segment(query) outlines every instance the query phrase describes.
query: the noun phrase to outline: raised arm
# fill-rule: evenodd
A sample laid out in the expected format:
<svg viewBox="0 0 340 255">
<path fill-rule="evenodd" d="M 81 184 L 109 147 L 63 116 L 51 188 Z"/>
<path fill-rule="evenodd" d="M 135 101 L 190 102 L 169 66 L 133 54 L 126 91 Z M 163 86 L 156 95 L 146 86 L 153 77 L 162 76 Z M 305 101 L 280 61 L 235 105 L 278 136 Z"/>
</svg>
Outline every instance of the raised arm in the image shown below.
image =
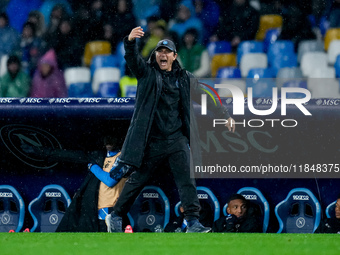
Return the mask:
<svg viewBox="0 0 340 255">
<path fill-rule="evenodd" d="M 132 29 L 129 35 L 128 36 L 124 38 L 125 55 L 124 57 L 126 60 L 128 66 L 133 73 L 137 78 L 137 79 L 145 75 L 145 73 L 147 66 L 146 62 L 139 53 L 137 46 L 136 39 L 136 38 L 140 38 L 144 36 L 144 32 L 142 28 L 141 27 L 137 27 L 133 29 Z"/>
</svg>

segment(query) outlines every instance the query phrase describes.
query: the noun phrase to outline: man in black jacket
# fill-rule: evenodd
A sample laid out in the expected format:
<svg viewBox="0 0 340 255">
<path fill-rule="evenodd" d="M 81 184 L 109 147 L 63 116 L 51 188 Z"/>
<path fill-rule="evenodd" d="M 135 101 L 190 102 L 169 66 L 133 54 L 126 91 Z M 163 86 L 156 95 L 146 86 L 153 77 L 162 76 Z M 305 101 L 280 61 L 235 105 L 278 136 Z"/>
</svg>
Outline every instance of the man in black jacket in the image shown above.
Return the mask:
<svg viewBox="0 0 340 255">
<path fill-rule="evenodd" d="M 113 211 L 106 219 L 109 232 L 122 232 L 122 216 L 128 213 L 135 199 L 151 177 L 156 171 L 160 171 L 160 166 L 167 166 L 173 174 L 179 193 L 180 199 L 184 209 L 184 216 L 188 224 L 187 232 L 210 232 L 211 229 L 203 226 L 198 222 L 200 206 L 197 196 L 195 180 L 190 177 L 190 150 L 188 145 L 190 140 L 191 153 L 193 154 L 193 142 L 199 142 L 189 138 L 194 132 L 189 130 L 196 127 L 192 117 L 193 111 L 190 102 L 190 95 L 199 101 L 202 91 L 197 82 L 191 82 L 192 75 L 181 68 L 177 60 L 176 48 L 173 42 L 167 39 L 159 41 L 148 62 L 146 62 L 139 54 L 136 43 L 136 38 L 141 38 L 144 34 L 142 27 L 135 27 L 124 40 L 125 51 L 125 57 L 127 64 L 138 80 L 135 109 L 122 150 L 121 156 L 116 162 L 111 172 L 111 178 L 118 179 L 132 168 L 136 169 L 126 183 Z M 213 100 L 208 100 L 208 105 L 214 109 L 219 118 L 228 119 L 227 127 L 230 131 L 234 131 L 235 127 L 233 119 L 229 115 L 227 109 L 221 105 L 215 106 Z"/>
<path fill-rule="evenodd" d="M 335 233 L 339 234 L 340 232 L 340 194 L 339 194 L 336 202 L 334 212 L 335 214 L 335 218 L 326 218 L 321 221 L 318 227 L 315 232 L 316 233 Z"/>
<path fill-rule="evenodd" d="M 251 206 L 250 202 L 245 199 L 242 195 L 238 194 L 234 194 L 230 196 L 228 202 L 227 211 L 228 215 L 226 217 L 222 217 L 215 222 L 213 227 L 213 231 L 216 232 L 262 232 L 261 221 L 259 215 L 257 215 L 255 207 Z"/>
</svg>

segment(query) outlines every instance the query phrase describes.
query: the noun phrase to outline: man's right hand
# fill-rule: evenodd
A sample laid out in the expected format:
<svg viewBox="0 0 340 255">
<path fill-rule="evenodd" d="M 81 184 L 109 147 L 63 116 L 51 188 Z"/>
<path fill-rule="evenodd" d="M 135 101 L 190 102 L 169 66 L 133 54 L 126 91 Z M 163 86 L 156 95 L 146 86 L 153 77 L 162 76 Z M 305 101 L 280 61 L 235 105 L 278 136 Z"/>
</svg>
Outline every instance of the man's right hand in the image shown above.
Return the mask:
<svg viewBox="0 0 340 255">
<path fill-rule="evenodd" d="M 137 27 L 131 30 L 131 31 L 128 37 L 128 40 L 131 41 L 135 40 L 136 38 L 140 38 L 144 36 L 144 32 L 143 30 L 140 26 L 138 27 Z"/>
</svg>

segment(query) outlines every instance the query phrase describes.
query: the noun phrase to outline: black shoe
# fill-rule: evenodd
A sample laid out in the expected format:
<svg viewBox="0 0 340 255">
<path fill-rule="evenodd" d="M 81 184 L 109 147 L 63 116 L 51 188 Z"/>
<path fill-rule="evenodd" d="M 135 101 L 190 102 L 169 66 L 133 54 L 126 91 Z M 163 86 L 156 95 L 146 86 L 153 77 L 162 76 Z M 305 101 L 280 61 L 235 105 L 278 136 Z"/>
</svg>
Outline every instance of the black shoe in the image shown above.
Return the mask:
<svg viewBox="0 0 340 255">
<path fill-rule="evenodd" d="M 186 232 L 187 233 L 206 233 L 211 232 L 211 228 L 209 227 L 205 227 L 198 221 L 196 221 L 190 228 L 188 225 Z"/>
<path fill-rule="evenodd" d="M 108 214 L 105 219 L 105 222 L 107 226 L 107 231 L 111 233 L 112 232 L 123 232 L 122 229 L 122 217 L 118 216 L 115 214 Z"/>
<path fill-rule="evenodd" d="M 123 178 L 127 177 L 131 174 L 133 170 L 133 166 L 128 165 L 122 162 L 118 156 L 110 171 L 110 177 L 118 182 Z"/>
</svg>

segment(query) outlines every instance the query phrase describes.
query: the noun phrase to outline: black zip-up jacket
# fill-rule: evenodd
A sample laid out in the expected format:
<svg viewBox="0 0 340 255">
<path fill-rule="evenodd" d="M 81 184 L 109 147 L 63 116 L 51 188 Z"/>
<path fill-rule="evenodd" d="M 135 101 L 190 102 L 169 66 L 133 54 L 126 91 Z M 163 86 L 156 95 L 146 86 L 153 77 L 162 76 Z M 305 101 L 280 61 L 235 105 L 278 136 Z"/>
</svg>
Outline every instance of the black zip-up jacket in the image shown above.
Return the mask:
<svg viewBox="0 0 340 255">
<path fill-rule="evenodd" d="M 142 163 L 145 148 L 148 142 L 150 132 L 154 118 L 154 115 L 162 89 L 162 75 L 158 65 L 155 59 L 155 52 L 152 53 L 149 60 L 145 61 L 139 53 L 137 47 L 136 40 L 130 42 L 127 37 L 124 38 L 125 56 L 127 64 L 130 69 L 136 77 L 138 81 L 134 111 L 132 118 L 122 149 L 121 158 L 122 162 L 139 168 Z M 195 77 L 192 74 L 181 68 L 177 60 L 173 61 L 173 68 L 179 69 L 178 74 L 178 78 L 180 93 L 180 107 L 182 122 L 182 132 L 187 137 L 190 142 L 196 144 L 190 144 L 190 148 L 199 148 L 197 125 L 195 121 L 190 122 L 190 118 L 194 121 L 193 107 L 190 103 L 190 93 L 193 101 L 200 103 L 200 95 L 204 93 L 196 79 L 190 79 Z M 226 108 L 221 105 L 215 105 L 212 99 L 208 95 L 207 100 L 208 108 L 213 110 L 216 114 L 218 118 L 223 118 L 228 119 L 230 116 Z M 194 162 L 200 158 L 198 150 L 193 151 Z"/>
</svg>

